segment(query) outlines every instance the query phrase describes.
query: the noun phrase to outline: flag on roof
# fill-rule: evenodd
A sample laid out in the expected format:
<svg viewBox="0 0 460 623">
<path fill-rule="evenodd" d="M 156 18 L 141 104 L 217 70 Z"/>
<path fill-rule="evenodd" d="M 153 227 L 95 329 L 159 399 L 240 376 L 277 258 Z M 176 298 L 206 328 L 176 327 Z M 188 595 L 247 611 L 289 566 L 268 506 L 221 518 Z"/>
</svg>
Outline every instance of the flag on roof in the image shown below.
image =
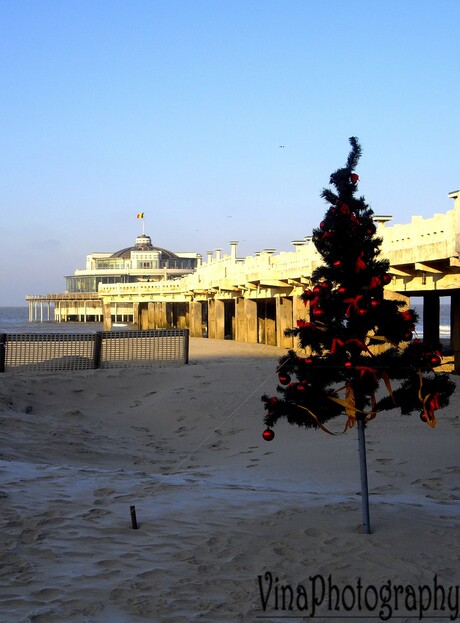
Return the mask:
<svg viewBox="0 0 460 623">
<path fill-rule="evenodd" d="M 137 213 L 137 219 L 143 219 L 144 217 L 144 212 L 140 213 Z"/>
</svg>

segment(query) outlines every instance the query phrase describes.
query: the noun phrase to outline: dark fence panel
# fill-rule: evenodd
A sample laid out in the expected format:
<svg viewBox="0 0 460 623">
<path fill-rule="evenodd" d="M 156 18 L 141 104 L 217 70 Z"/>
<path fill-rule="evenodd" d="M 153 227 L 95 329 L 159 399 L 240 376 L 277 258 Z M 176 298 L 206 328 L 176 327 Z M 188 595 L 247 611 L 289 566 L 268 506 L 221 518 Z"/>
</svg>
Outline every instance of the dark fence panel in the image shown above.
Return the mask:
<svg viewBox="0 0 460 623">
<path fill-rule="evenodd" d="M 0 342 L 0 372 L 17 371 L 46 372 L 107 368 L 160 365 L 166 363 L 183 364 L 188 363 L 189 331 L 178 329 L 167 330 L 121 331 L 100 332 L 89 334 L 52 333 L 32 334 L 2 334 Z"/>
</svg>

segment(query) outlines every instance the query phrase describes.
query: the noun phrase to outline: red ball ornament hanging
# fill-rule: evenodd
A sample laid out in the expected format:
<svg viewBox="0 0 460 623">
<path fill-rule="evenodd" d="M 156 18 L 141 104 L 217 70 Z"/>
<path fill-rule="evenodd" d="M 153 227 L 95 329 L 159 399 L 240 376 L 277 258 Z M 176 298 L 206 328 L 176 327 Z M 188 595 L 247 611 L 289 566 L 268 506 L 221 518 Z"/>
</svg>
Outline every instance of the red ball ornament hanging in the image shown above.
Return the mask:
<svg viewBox="0 0 460 623">
<path fill-rule="evenodd" d="M 431 367 L 436 367 L 440 365 L 441 363 L 441 359 L 438 355 L 434 354 L 435 355 L 432 355 L 430 359 L 430 364 L 433 366 Z"/>
<path fill-rule="evenodd" d="M 324 310 L 323 310 L 319 308 L 315 308 L 314 312 L 313 310 L 313 315 L 315 318 L 319 318 L 323 317 L 325 313 Z"/>
<path fill-rule="evenodd" d="M 273 440 L 275 434 L 273 430 L 269 428 L 265 429 L 262 434 L 264 440 L 269 441 Z"/>
<path fill-rule="evenodd" d="M 372 299 L 374 300 L 371 300 L 371 307 L 375 309 L 379 307 L 381 303 L 380 302 L 380 301 L 376 299 Z"/>
<path fill-rule="evenodd" d="M 384 285 L 388 285 L 392 280 L 392 277 L 388 274 L 384 274 L 382 278 L 382 282 Z"/>
<path fill-rule="evenodd" d="M 333 266 L 336 268 L 340 268 L 342 264 L 341 260 L 336 260 L 338 261 L 333 262 Z"/>
<path fill-rule="evenodd" d="M 284 373 L 280 373 L 278 377 L 279 378 L 279 382 L 283 385 L 287 385 L 291 382 L 291 378 L 289 375 L 289 374 Z"/>
<path fill-rule="evenodd" d="M 413 336 L 412 332 L 409 331 L 404 334 L 404 341 L 409 341 L 411 340 Z"/>
<path fill-rule="evenodd" d="M 362 308 L 358 309 L 358 315 L 363 316 L 365 316 L 367 313 L 367 309 L 360 309 Z"/>
<path fill-rule="evenodd" d="M 343 286 L 340 286 L 337 290 L 338 293 L 342 295 L 345 295 L 347 293 L 347 289 Z"/>
<path fill-rule="evenodd" d="M 409 310 L 411 309 L 401 312 L 401 315 L 404 320 L 409 321 L 413 321 L 414 319 L 414 314 L 413 310 Z"/>
<path fill-rule="evenodd" d="M 348 361 L 347 360 L 344 364 L 344 367 L 348 369 L 352 368 L 353 366 L 352 362 Z"/>
<path fill-rule="evenodd" d="M 356 185 L 359 180 L 359 175 L 355 173 L 352 173 L 350 177 L 351 179 L 352 184 Z"/>
<path fill-rule="evenodd" d="M 428 421 L 427 420 L 426 414 L 423 412 L 421 412 L 420 416 L 420 420 L 424 422 Z"/>
<path fill-rule="evenodd" d="M 308 357 L 305 359 L 305 363 L 309 365 L 313 363 L 313 358 L 309 357 Z"/>
</svg>

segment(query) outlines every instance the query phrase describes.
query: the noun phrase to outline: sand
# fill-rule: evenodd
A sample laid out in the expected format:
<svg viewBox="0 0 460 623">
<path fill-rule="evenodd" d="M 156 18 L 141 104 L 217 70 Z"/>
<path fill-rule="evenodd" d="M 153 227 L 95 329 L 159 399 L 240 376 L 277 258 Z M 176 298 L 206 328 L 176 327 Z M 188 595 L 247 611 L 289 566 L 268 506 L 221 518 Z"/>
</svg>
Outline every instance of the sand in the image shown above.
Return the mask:
<svg viewBox="0 0 460 623">
<path fill-rule="evenodd" d="M 0 621 L 7 623 L 83 623 L 275 621 L 375 621 L 454 620 L 458 615 L 460 572 L 459 472 L 460 384 L 447 409 L 438 413 L 438 426 L 433 430 L 415 416 L 405 418 L 396 413 L 383 413 L 367 427 L 367 443 L 372 535 L 362 534 L 359 467 L 356 429 L 336 437 L 279 423 L 274 441 L 263 441 L 263 411 L 260 395 L 274 392 L 278 380 L 274 372 L 281 348 L 192 338 L 189 365 L 148 369 L 103 370 L 48 374 L 0 374 Z M 130 506 L 134 506 L 139 529 L 132 529 Z M 335 422 L 333 428 L 338 431 L 344 423 Z"/>
</svg>

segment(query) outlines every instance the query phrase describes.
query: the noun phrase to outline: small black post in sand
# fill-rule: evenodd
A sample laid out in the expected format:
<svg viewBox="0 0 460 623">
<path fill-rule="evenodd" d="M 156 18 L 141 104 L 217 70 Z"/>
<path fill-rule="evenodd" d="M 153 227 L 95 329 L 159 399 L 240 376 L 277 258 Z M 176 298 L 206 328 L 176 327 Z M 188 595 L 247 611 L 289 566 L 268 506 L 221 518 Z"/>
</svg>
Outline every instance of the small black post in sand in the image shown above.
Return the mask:
<svg viewBox="0 0 460 623">
<path fill-rule="evenodd" d="M 133 505 L 131 506 L 130 507 L 130 513 L 131 517 L 132 529 L 138 529 L 138 525 L 137 521 L 136 514 L 135 506 Z"/>
</svg>

